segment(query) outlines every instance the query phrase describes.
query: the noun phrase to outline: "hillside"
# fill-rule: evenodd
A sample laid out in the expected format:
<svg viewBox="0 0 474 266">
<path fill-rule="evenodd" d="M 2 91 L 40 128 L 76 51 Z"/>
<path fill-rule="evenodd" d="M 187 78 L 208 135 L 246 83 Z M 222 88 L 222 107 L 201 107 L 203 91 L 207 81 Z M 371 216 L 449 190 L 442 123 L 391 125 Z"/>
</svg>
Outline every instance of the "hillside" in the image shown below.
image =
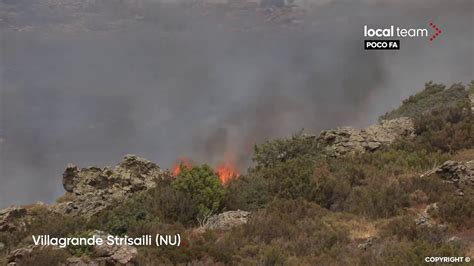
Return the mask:
<svg viewBox="0 0 474 266">
<path fill-rule="evenodd" d="M 226 265 L 420 265 L 427 256 L 474 256 L 474 82 L 467 86 L 456 84 L 449 87 L 439 84 L 427 83 L 424 90 L 404 101 L 400 107 L 382 116 L 379 124 L 363 129 L 341 127 L 314 135 L 301 132 L 285 139 L 274 139 L 254 146 L 253 165 L 248 171 L 225 182 L 207 165 L 181 165 L 177 174 L 161 168 L 154 163 L 130 154 L 115 167 L 79 167 L 69 164 L 63 175 L 64 195 L 51 205 L 39 203 L 26 206 L 14 206 L 0 211 L 0 264 L 23 265 L 92 265 L 113 264 L 146 265 L 155 264 Z M 52 237 L 125 235 L 135 237 L 155 233 L 181 235 L 180 247 L 72 246 L 65 248 L 34 246 L 31 235 L 48 235 Z"/>
</svg>

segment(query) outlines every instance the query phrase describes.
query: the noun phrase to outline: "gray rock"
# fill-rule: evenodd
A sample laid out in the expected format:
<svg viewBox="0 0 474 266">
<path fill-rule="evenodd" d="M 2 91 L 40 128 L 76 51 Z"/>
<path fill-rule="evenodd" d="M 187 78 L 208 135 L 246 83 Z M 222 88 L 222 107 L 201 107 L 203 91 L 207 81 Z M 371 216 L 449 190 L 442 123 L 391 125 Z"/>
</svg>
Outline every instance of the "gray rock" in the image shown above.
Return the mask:
<svg viewBox="0 0 474 266">
<path fill-rule="evenodd" d="M 105 245 L 96 246 L 95 245 L 93 249 L 94 257 L 98 257 L 97 261 L 100 261 L 108 263 L 119 264 L 128 264 L 134 261 L 138 254 L 137 248 L 132 246 L 122 245 L 109 245 L 103 244 Z M 96 236 L 103 239 L 105 244 L 109 235 L 110 234 L 100 231 L 95 231 L 94 234 Z"/>
<path fill-rule="evenodd" d="M 447 238 L 445 242 L 448 243 L 457 243 L 462 242 L 462 239 L 456 236 L 451 236 L 453 237 L 449 237 L 448 240 Z"/>
<path fill-rule="evenodd" d="M 35 246 L 31 245 L 30 246 L 22 248 L 17 249 L 10 252 L 7 258 L 8 265 L 16 265 L 17 262 L 23 258 L 30 255 L 33 251 L 35 248 Z"/>
<path fill-rule="evenodd" d="M 415 220 L 416 225 L 419 226 L 425 226 L 430 227 L 435 226 L 441 229 L 444 225 L 438 224 L 433 218 L 433 214 L 437 213 L 439 208 L 437 203 L 433 203 L 426 206 L 426 207 L 422 212 L 418 214 L 418 216 Z"/>
<path fill-rule="evenodd" d="M 422 214 L 420 214 L 415 220 L 416 225 L 419 226 L 426 226 L 431 227 L 433 224 L 431 218 Z"/>
<path fill-rule="evenodd" d="M 369 238 L 367 239 L 362 243 L 358 245 L 358 248 L 363 250 L 367 250 L 368 248 L 372 247 L 374 243 L 374 239 L 373 238 Z"/>
<path fill-rule="evenodd" d="M 318 146 L 324 149 L 330 156 L 337 157 L 358 152 L 372 152 L 392 143 L 399 137 L 414 137 L 414 126 L 413 121 L 409 118 L 403 117 L 395 119 L 382 121 L 381 124 L 370 126 L 364 129 L 357 129 L 349 127 L 342 127 L 327 131 L 322 131 L 318 138 L 317 137 Z"/>
<path fill-rule="evenodd" d="M 203 226 L 205 230 L 206 229 L 220 229 L 224 230 L 247 223 L 250 216 L 250 212 L 239 210 L 234 211 L 229 211 L 218 214 L 210 217 Z"/>
<path fill-rule="evenodd" d="M 74 165 L 70 164 L 69 164 L 65 170 L 63 174 L 63 185 L 64 189 L 68 192 L 73 192 L 73 191 L 80 179 L 78 167 Z"/>
<path fill-rule="evenodd" d="M 423 177 L 434 175 L 438 176 L 446 182 L 452 184 L 456 187 L 456 195 L 461 196 L 465 195 L 463 188 L 466 186 L 474 186 L 474 160 L 466 162 L 458 162 L 449 160 L 445 162 L 441 165 L 421 175 Z"/>
<path fill-rule="evenodd" d="M 86 217 L 90 217 L 102 210 L 110 206 L 113 202 L 122 200 L 137 192 L 149 189 L 154 187 L 158 181 L 163 179 L 167 176 L 157 165 L 145 159 L 132 155 L 126 155 L 123 161 L 113 169 L 107 167 L 101 168 L 93 166 L 81 169 L 74 165 L 68 165 L 63 175 L 63 185 L 65 190 L 73 195 L 69 201 L 59 203 L 52 206 L 51 209 L 56 212 L 69 215 L 82 215 Z"/>
</svg>

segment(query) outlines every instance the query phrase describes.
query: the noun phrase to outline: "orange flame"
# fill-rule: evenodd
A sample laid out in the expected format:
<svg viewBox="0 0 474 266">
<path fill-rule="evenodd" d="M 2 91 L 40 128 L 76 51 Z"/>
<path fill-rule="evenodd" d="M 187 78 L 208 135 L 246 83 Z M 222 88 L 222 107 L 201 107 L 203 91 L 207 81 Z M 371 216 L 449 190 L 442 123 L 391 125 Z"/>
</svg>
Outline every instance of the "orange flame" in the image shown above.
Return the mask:
<svg viewBox="0 0 474 266">
<path fill-rule="evenodd" d="M 175 164 L 174 163 L 172 174 L 174 177 L 178 176 L 183 168 L 187 168 L 188 169 L 192 168 L 192 161 L 188 158 L 184 157 L 180 157 L 182 158 L 179 158 Z"/>
<path fill-rule="evenodd" d="M 234 160 L 227 160 L 219 165 L 219 166 L 214 169 L 216 170 L 214 170 L 219 177 L 220 179 L 222 184 L 223 184 L 227 183 L 230 179 L 235 178 L 240 176 L 240 174 L 237 169 L 235 165 L 231 162 Z M 172 172 L 171 172 L 174 177 L 176 177 L 180 174 L 183 169 L 189 169 L 193 167 L 193 163 L 192 160 L 186 157 L 180 157 L 182 158 L 178 158 L 177 162 L 174 164 Z"/>
<path fill-rule="evenodd" d="M 228 162 L 225 162 L 221 164 L 215 170 L 218 175 L 220 179 L 222 184 L 226 184 L 230 179 L 238 177 L 240 175 L 238 171 L 234 165 L 232 163 Z"/>
</svg>

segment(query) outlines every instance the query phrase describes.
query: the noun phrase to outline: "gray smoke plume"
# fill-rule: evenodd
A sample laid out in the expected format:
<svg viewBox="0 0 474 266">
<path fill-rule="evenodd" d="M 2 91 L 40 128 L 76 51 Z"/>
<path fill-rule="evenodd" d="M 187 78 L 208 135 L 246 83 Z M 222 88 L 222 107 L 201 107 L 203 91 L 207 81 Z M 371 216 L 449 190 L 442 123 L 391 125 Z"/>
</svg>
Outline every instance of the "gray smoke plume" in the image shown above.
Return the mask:
<svg viewBox="0 0 474 266">
<path fill-rule="evenodd" d="M 295 1 L 304 5 L 295 16 L 279 22 L 268 21 L 276 11 L 242 7 L 223 5 L 205 5 L 198 1 L 186 1 L 120 0 L 36 0 L 0 0 L 0 150 L 0 207 L 15 203 L 25 203 L 38 200 L 50 201 L 62 193 L 60 178 L 63 169 L 69 161 L 82 166 L 115 164 L 124 154 L 135 153 L 168 168 L 181 156 L 187 156 L 197 162 L 215 165 L 233 156 L 242 171 L 249 165 L 253 145 L 266 139 L 289 135 L 301 129 L 312 132 L 343 125 L 362 126 L 375 122 L 378 116 L 398 105 L 401 100 L 421 89 L 427 80 L 446 83 L 470 81 L 473 77 L 473 3 L 469 0 L 392 1 L 388 0 L 326 1 Z M 431 20 L 443 28 L 443 34 L 431 44 L 426 38 L 403 39 L 401 51 L 363 51 L 363 25 L 382 27 L 393 24 L 406 27 L 426 28 Z"/>
</svg>

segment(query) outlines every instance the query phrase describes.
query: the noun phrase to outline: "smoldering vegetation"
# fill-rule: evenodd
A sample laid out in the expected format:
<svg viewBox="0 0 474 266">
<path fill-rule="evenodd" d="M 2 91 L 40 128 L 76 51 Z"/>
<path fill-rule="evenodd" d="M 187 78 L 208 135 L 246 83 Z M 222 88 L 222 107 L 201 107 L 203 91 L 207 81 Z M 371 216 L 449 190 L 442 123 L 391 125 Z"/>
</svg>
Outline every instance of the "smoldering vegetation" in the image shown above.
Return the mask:
<svg viewBox="0 0 474 266">
<path fill-rule="evenodd" d="M 201 4 L 197 1 L 180 2 L 143 0 L 118 1 L 19 1 L 1 0 L 0 5 L 1 48 L 0 58 L 1 114 L 0 131 L 1 143 L 0 206 L 37 200 L 49 201 L 61 193 L 60 174 L 67 162 L 74 162 L 80 165 L 111 164 L 127 153 L 135 153 L 148 158 L 167 168 L 180 156 L 187 156 L 198 162 L 216 164 L 231 157 L 243 171 L 249 164 L 250 152 L 254 144 L 269 138 L 285 136 L 302 129 L 313 132 L 342 125 L 362 126 L 375 121 L 377 116 L 394 107 L 404 98 L 422 88 L 424 82 L 430 80 L 446 83 L 471 80 L 473 75 L 472 26 L 472 1 L 430 1 L 416 4 L 396 1 L 310 1 L 289 20 L 276 23 L 267 22 L 268 12 L 238 6 Z M 445 33 L 432 44 L 426 39 L 402 39 L 402 50 L 393 52 L 367 52 L 362 49 L 363 25 L 383 26 L 393 24 L 409 27 L 426 27 L 431 20 L 438 23 Z"/>
</svg>

